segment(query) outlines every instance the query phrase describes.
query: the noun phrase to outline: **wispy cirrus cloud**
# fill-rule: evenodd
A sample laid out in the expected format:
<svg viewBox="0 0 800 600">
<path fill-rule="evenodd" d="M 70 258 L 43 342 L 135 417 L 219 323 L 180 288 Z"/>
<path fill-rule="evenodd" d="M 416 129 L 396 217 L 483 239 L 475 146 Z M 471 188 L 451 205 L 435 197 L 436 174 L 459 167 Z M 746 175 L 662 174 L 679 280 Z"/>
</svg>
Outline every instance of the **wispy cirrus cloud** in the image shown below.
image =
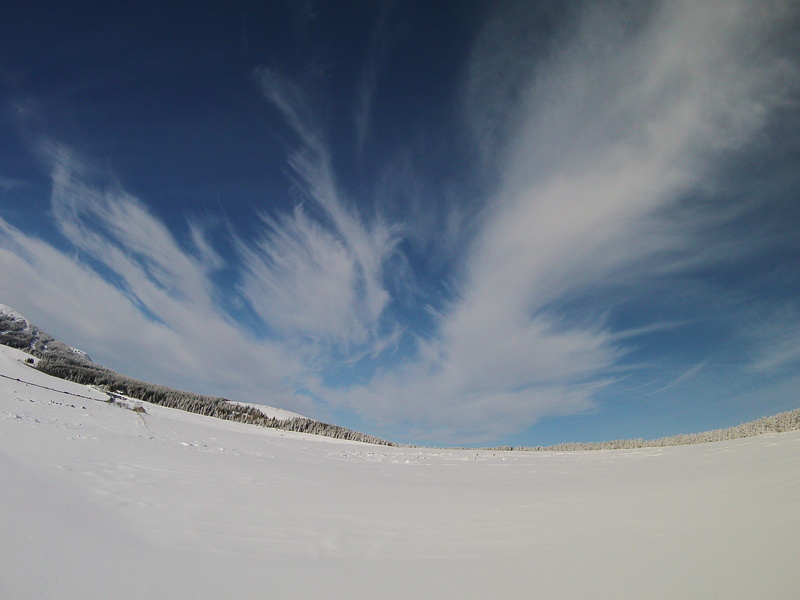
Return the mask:
<svg viewBox="0 0 800 600">
<path fill-rule="evenodd" d="M 359 309 L 358 263 L 341 240 L 307 215 L 300 206 L 277 221 L 264 216 L 265 234 L 255 245 L 241 244 L 239 250 L 244 259 L 245 278 L 241 286 L 242 292 L 263 319 L 284 336 L 305 336 L 312 339 L 334 343 L 362 343 L 368 335 L 368 324 L 375 321 L 373 316 L 363 314 Z"/>
<path fill-rule="evenodd" d="M 204 223 L 189 219 L 183 243 L 144 203 L 120 186 L 110 173 L 98 168 L 66 146 L 43 138 L 35 151 L 51 173 L 51 218 L 69 248 L 65 252 L 2 221 L 3 276 L 15 285 L 3 288 L 4 302 L 30 308 L 30 318 L 42 317 L 68 324 L 57 334 L 79 345 L 84 344 L 111 365 L 135 364 L 140 376 L 240 398 L 283 405 L 308 414 L 327 415 L 325 407 L 311 406 L 304 381 L 324 369 L 331 355 L 350 363 L 364 357 L 374 358 L 396 342 L 400 330 L 397 325 L 380 322 L 391 296 L 382 282 L 387 259 L 393 255 L 399 237 L 396 229 L 378 218 L 367 219 L 343 199 L 337 187 L 323 137 L 301 89 L 278 75 L 263 71 L 258 74 L 266 98 L 278 109 L 299 140 L 288 161 L 303 201 L 290 212 L 271 217 L 264 210 L 258 234 L 246 241 L 232 233 L 233 248 L 241 262 L 230 267 L 235 289 L 223 291 L 212 276 L 226 265 L 209 240 Z M 245 330 L 221 306 L 224 293 L 229 304 L 246 301 L 269 327 L 269 334 Z"/>
<path fill-rule="evenodd" d="M 393 8 L 393 2 L 386 2 L 380 5 L 378 18 L 372 30 L 370 38 L 370 47 L 366 54 L 366 64 L 361 73 L 357 89 L 354 119 L 356 142 L 356 150 L 358 157 L 362 154 L 368 135 L 374 105 L 375 93 L 380 73 L 383 68 L 389 49 L 394 41 L 388 27 L 389 17 Z"/>
<path fill-rule="evenodd" d="M 671 298 L 707 303 L 711 293 L 691 289 L 694 274 L 776 248 L 773 235 L 752 229 L 747 217 L 767 202 L 718 193 L 728 158 L 745 153 L 774 114 L 797 93 L 798 61 L 782 47 L 797 9 L 791 2 L 665 0 L 651 3 L 574 4 L 552 21 L 568 24 L 541 37 L 525 2 L 489 23 L 464 71 L 461 111 L 464 128 L 472 132 L 481 162 L 474 179 L 491 192 L 478 207 L 454 191 L 433 198 L 415 159 L 385 160 L 372 188 L 408 204 L 384 218 L 369 199 L 348 197 L 338 178 L 324 122 L 309 90 L 273 69 L 258 69 L 254 78 L 269 106 L 290 128 L 287 168 L 298 203 L 284 213 L 264 205 L 253 236 L 245 239 L 231 228 L 231 251 L 224 261 L 201 220 L 189 220 L 181 237 L 142 202 L 67 148 L 46 142 L 42 152 L 51 166 L 52 216 L 68 251 L 26 234 L 0 219 L 0 260 L 6 283 L 3 301 L 60 317 L 64 337 L 80 345 L 84 339 L 118 364 L 141 364 L 143 374 L 174 382 L 174 372 L 239 399 L 262 400 L 313 415 L 340 409 L 421 439 L 439 442 L 486 442 L 522 431 L 544 417 L 586 412 L 635 366 L 630 358 L 642 339 L 712 318 L 735 339 L 733 317 L 711 315 L 713 308 L 661 311 Z M 797 363 L 791 328 L 761 324 L 747 335 L 757 369 L 766 371 Z M 366 144 L 384 46 L 376 41 L 354 99 L 356 151 Z M 662 392 L 714 370 L 714 359 L 690 356 Z M 267 328 L 250 332 L 221 306 L 247 304 Z M 437 263 L 435 282 L 416 268 L 414 251 Z M 626 325 L 614 321 L 621 306 L 646 307 Z M 227 270 L 225 290 L 219 283 L 219 270 Z"/>
<path fill-rule="evenodd" d="M 214 259 L 206 246 L 204 255 L 211 263 L 204 263 L 182 249 L 166 226 L 152 215 L 145 205 L 112 182 L 103 186 L 93 183 L 89 166 L 64 147 L 46 143 L 44 145 L 52 163 L 52 181 L 51 208 L 55 221 L 61 232 L 74 246 L 121 278 L 124 288 L 155 315 L 168 322 L 174 316 L 166 313 L 172 305 L 170 299 L 180 300 L 183 305 L 193 305 L 208 311 L 211 304 L 212 288 L 206 275 Z M 195 226 L 195 241 L 199 240 Z"/>
<path fill-rule="evenodd" d="M 749 323 L 742 328 L 743 335 L 749 342 L 752 349 L 750 367 L 752 371 L 776 374 L 800 364 L 800 345 L 798 341 L 800 337 L 800 311 L 796 305 L 788 304 L 768 312 L 768 318 L 763 317 L 754 322 Z"/>
<path fill-rule="evenodd" d="M 264 216 L 265 232 L 253 249 L 240 244 L 245 266 L 242 292 L 263 319 L 286 335 L 291 332 L 345 346 L 362 344 L 378 334 L 380 318 L 390 299 L 390 295 L 383 282 L 385 263 L 391 256 L 399 239 L 397 229 L 376 217 L 367 220 L 341 194 L 336 183 L 329 152 L 308 100 L 301 88 L 273 71 L 263 69 L 256 72 L 265 97 L 279 110 L 298 138 L 297 145 L 289 157 L 289 163 L 305 202 L 291 213 L 275 218 Z"/>
<path fill-rule="evenodd" d="M 135 374 L 180 386 L 251 399 L 293 405 L 302 410 L 303 397 L 294 397 L 295 381 L 305 369 L 299 359 L 272 342 L 257 339 L 219 309 L 210 275 L 219 265 L 219 259 L 196 225 L 189 225 L 195 248 L 182 247 L 167 227 L 140 202 L 68 149 L 46 141 L 41 154 L 49 158 L 52 175 L 52 218 L 70 245 L 66 251 L 24 233 L 4 221 L 0 222 L 0 259 L 4 275 L 3 296 L 8 304 L 28 307 L 28 316 L 36 322 L 59 322 L 62 329 L 50 332 L 75 344 L 90 348 L 110 365 L 135 365 Z M 241 369 L 251 374 L 242 379 Z"/>
<path fill-rule="evenodd" d="M 738 2 L 660 2 L 649 12 L 587 9 L 569 36 L 532 69 L 526 62 L 525 41 L 501 28 L 476 49 L 466 88 L 467 117 L 490 156 L 495 155 L 501 184 L 486 209 L 479 235 L 465 254 L 458 293 L 440 319 L 438 332 L 420 345 L 417 356 L 399 369 L 378 376 L 368 384 L 348 390 L 340 399 L 368 412 L 422 420 L 443 426 L 457 422 L 463 431 L 485 431 L 486 423 L 496 419 L 500 428 L 521 430 L 543 416 L 577 412 L 592 405 L 595 392 L 612 383 L 627 349 L 602 318 L 568 316 L 559 307 L 582 295 L 614 292 L 617 303 L 645 293 L 649 277 L 662 277 L 668 264 L 676 283 L 693 270 L 685 255 L 706 266 L 720 262 L 713 244 L 708 255 L 702 236 L 739 206 L 718 206 L 702 221 L 688 225 L 679 216 L 688 198 L 712 185 L 727 155 L 744 149 L 778 106 L 796 91 L 796 68 L 775 44 L 787 4 Z M 498 83 L 501 88 L 504 105 L 492 108 Z M 499 72 L 512 80 L 497 82 Z"/>
<path fill-rule="evenodd" d="M 9 178 L 0 176 L 0 190 L 6 191 L 21 187 L 25 185 L 24 182 L 13 178 Z"/>
</svg>

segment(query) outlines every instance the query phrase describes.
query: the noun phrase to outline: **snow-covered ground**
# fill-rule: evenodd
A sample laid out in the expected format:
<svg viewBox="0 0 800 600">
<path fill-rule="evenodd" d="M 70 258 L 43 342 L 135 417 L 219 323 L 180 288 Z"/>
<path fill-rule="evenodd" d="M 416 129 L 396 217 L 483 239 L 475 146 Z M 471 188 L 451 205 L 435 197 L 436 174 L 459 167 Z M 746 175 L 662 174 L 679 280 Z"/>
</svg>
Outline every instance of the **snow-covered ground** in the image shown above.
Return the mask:
<svg viewBox="0 0 800 600">
<path fill-rule="evenodd" d="M 28 355 L 0 346 L 0 382 L 0 597 L 4 599 L 241 599 L 600 598 L 629 599 L 653 598 L 797 599 L 800 592 L 798 539 L 800 532 L 800 431 L 704 445 L 639 450 L 562 453 L 521 453 L 389 448 L 258 428 L 149 405 L 145 415 L 103 402 L 104 394 L 41 374 L 21 363 Z M 16 378 L 91 398 L 67 395 L 20 383 Z"/>
</svg>

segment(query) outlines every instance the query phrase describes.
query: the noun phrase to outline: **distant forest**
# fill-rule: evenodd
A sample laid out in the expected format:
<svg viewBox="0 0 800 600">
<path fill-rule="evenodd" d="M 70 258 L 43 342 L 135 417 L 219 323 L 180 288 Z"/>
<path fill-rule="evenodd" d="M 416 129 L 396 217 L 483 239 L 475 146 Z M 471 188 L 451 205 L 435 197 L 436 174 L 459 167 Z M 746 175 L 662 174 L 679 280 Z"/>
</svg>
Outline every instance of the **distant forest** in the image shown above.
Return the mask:
<svg viewBox="0 0 800 600">
<path fill-rule="evenodd" d="M 224 398 L 207 396 L 178 390 L 134 379 L 93 363 L 88 355 L 53 338 L 25 321 L 0 312 L 0 343 L 25 351 L 38 358 L 36 369 L 57 377 L 104 390 L 112 401 L 119 400 L 123 396 L 150 403 L 213 417 L 270 428 L 388 446 L 406 446 L 335 425 L 300 417 L 282 420 L 268 417 L 257 407 L 238 404 Z M 520 447 L 504 446 L 487 449 L 502 451 L 564 451 L 626 449 L 675 446 L 729 440 L 771 433 L 800 430 L 800 408 L 732 427 L 699 433 L 678 435 L 651 440 L 634 439 L 584 443 L 565 443 L 548 446 Z"/>
<path fill-rule="evenodd" d="M 636 439 L 617 440 L 604 442 L 574 443 L 564 443 L 548 446 L 522 447 L 512 447 L 508 446 L 494 449 L 499 450 L 532 451 L 560 451 L 630 449 L 677 446 L 730 440 L 772 433 L 778 433 L 792 431 L 800 429 L 800 408 L 795 410 L 765 417 L 728 428 L 714 430 L 698 433 L 677 435 L 650 440 Z"/>
<path fill-rule="evenodd" d="M 305 418 L 281 420 L 265 416 L 257 407 L 240 405 L 221 398 L 212 397 L 180 391 L 133 379 L 94 364 L 83 361 L 78 357 L 50 354 L 38 362 L 37 368 L 46 373 L 83 384 L 92 385 L 107 391 L 111 396 L 118 394 L 151 403 L 214 417 L 266 427 L 343 439 L 390 446 L 401 445 L 372 436 L 337 426 Z M 763 418 L 728 428 L 690 434 L 685 434 L 650 440 L 632 439 L 584 443 L 564 443 L 550 446 L 516 447 L 507 446 L 493 449 L 498 450 L 531 451 L 566 451 L 624 449 L 673 446 L 729 440 L 771 433 L 785 432 L 800 429 L 800 409 Z"/>
<path fill-rule="evenodd" d="M 288 431 L 318 435 L 340 439 L 392 446 L 396 444 L 385 440 L 335 425 L 300 417 L 282 420 L 266 416 L 258 407 L 240 405 L 224 398 L 207 396 L 178 390 L 134 379 L 93 363 L 86 362 L 77 357 L 55 353 L 46 353 L 36 364 L 37 369 L 50 375 L 82 384 L 94 386 L 107 392 L 111 398 L 125 396 L 150 403 L 222 419 Z"/>
</svg>

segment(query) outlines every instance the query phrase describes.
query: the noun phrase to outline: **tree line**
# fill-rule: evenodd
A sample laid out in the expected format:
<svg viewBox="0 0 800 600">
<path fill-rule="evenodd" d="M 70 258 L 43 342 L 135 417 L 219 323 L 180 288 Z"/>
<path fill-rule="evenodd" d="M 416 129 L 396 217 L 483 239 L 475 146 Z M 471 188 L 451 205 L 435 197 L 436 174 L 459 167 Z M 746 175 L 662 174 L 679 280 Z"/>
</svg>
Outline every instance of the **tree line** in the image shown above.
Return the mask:
<svg viewBox="0 0 800 600">
<path fill-rule="evenodd" d="M 282 419 L 266 416 L 258 407 L 241 405 L 220 397 L 213 397 L 179 390 L 135 379 L 69 354 L 50 351 L 40 355 L 36 368 L 44 373 L 84 385 L 90 385 L 103 390 L 112 398 L 127 397 L 154 404 L 216 418 L 287 431 L 319 435 L 345 440 L 392 446 L 397 445 L 383 439 L 339 426 L 301 417 Z"/>
<path fill-rule="evenodd" d="M 93 363 L 87 355 L 51 337 L 26 321 L 17 319 L 8 314 L 0 313 L 0 343 L 25 351 L 39 358 L 36 368 L 45 373 L 85 385 L 91 385 L 106 391 L 111 399 L 125 396 L 154 404 L 227 420 L 266 427 L 388 446 L 401 446 L 390 441 L 338 426 L 302 417 L 281 420 L 267 416 L 256 407 L 237 404 L 223 398 L 207 396 L 178 390 L 134 379 Z M 500 451 L 562 451 L 628 449 L 685 445 L 736 439 L 769 433 L 776 433 L 800 429 L 800 408 L 728 428 L 690 434 L 683 434 L 650 440 L 632 439 L 582 443 L 564 443 L 547 446 L 520 447 L 506 446 L 486 449 Z"/>
<path fill-rule="evenodd" d="M 86 354 L 71 347 L 47 334 L 23 319 L 19 319 L 9 314 L 0 313 L 0 344 L 20 349 L 40 359 L 35 367 L 44 373 L 81 384 L 94 386 L 107 392 L 111 400 L 119 400 L 123 396 L 154 404 L 232 421 L 295 432 L 326 436 L 339 439 L 391 446 L 397 445 L 377 437 L 308 418 L 298 417 L 282 420 L 266 416 L 256 407 L 239 405 L 219 397 L 214 397 L 182 391 L 132 378 L 96 364 Z"/>
<path fill-rule="evenodd" d="M 92 385 L 108 392 L 112 397 L 116 394 L 167 407 L 238 422 L 283 430 L 388 446 L 401 446 L 393 442 L 342 427 L 302 417 L 281 420 L 267 416 L 257 407 L 233 403 L 224 398 L 207 396 L 178 390 L 138 380 L 84 360 L 78 355 L 51 350 L 41 355 L 36 369 L 54 376 L 86 385 Z M 583 443 L 573 442 L 546 446 L 518 447 L 508 446 L 489 448 L 498 451 L 571 451 L 633 449 L 685 445 L 730 440 L 770 433 L 778 433 L 800 429 L 800 408 L 727 428 L 689 434 L 683 434 L 648 440 L 642 438 Z"/>
<path fill-rule="evenodd" d="M 571 443 L 564 443 L 547 446 L 519 447 L 506 446 L 501 448 L 492 448 L 496 450 L 534 451 L 563 451 L 608 450 L 665 447 L 706 443 L 737 439 L 771 433 L 781 433 L 800 429 L 800 409 L 795 409 L 731 427 L 690 434 L 683 434 L 647 440 L 641 438 L 609 441 L 605 442 Z"/>
</svg>

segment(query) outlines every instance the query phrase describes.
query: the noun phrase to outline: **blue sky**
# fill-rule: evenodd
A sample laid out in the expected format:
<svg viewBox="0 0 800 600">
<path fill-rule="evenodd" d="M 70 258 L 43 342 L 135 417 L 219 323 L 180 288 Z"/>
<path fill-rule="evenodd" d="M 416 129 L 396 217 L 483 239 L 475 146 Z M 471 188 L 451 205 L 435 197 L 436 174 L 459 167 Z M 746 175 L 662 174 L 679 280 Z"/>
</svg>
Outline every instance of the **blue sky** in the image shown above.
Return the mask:
<svg viewBox="0 0 800 600">
<path fill-rule="evenodd" d="M 128 2 L 6 3 L 0 11 L 0 298 L 48 332 L 87 351 L 96 361 L 133 376 L 204 393 L 277 406 L 399 441 L 428 444 L 525 445 L 667 435 L 722 427 L 797 407 L 800 376 L 800 123 L 798 119 L 798 3 L 777 1 L 549 2 L 288 2 L 166 3 L 143 6 Z"/>
</svg>

